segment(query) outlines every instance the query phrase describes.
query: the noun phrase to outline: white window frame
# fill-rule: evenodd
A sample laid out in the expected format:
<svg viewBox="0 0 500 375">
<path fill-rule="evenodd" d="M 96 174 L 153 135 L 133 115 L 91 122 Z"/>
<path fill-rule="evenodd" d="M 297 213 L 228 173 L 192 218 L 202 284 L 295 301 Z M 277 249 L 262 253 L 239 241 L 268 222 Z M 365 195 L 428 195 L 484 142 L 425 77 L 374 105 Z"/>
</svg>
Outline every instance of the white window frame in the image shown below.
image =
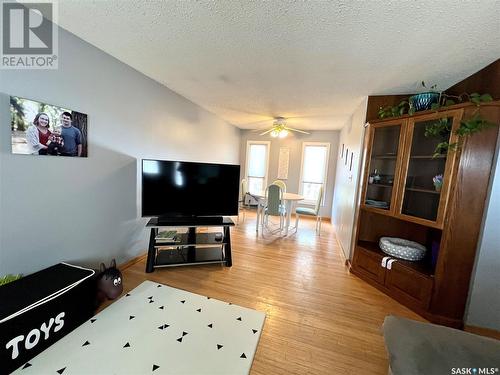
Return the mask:
<svg viewBox="0 0 500 375">
<path fill-rule="evenodd" d="M 323 146 L 327 148 L 325 168 L 324 170 L 323 193 L 322 201 L 321 206 L 325 206 L 326 190 L 327 183 L 328 177 L 328 167 L 330 156 L 330 142 L 303 142 L 302 147 L 301 164 L 299 184 L 299 194 L 303 194 L 303 172 L 304 164 L 305 148 L 308 146 Z M 315 205 L 317 201 L 303 199 L 300 203 L 307 205 Z"/>
<path fill-rule="evenodd" d="M 258 141 L 248 140 L 247 143 L 246 151 L 245 168 L 245 178 L 249 183 L 249 178 L 248 174 L 249 168 L 249 150 L 251 145 L 267 145 L 266 160 L 265 173 L 263 187 L 266 190 L 269 173 L 269 163 L 271 148 L 271 142 L 269 141 Z"/>
</svg>

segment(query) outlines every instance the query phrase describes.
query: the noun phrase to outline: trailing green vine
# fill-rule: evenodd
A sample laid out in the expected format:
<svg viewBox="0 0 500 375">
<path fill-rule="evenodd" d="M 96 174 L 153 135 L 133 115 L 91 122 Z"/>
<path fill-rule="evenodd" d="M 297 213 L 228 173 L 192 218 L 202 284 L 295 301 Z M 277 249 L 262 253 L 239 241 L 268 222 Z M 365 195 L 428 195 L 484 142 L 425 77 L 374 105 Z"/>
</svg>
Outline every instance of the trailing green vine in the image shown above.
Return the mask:
<svg viewBox="0 0 500 375">
<path fill-rule="evenodd" d="M 381 119 L 401 116 L 405 114 L 407 111 L 409 114 L 413 114 L 408 112 L 410 112 L 411 111 L 409 107 L 409 102 L 406 100 L 402 100 L 398 105 L 394 106 L 390 106 L 380 107 L 378 111 L 378 117 Z"/>
<path fill-rule="evenodd" d="M 493 99 L 490 94 L 481 94 L 475 93 L 469 94 L 465 93 L 458 96 L 443 94 L 440 103 L 433 104 L 432 109 L 437 110 L 441 108 L 465 102 L 471 102 L 478 106 L 470 117 L 462 119 L 459 127 L 456 131 L 458 138 L 458 142 L 450 143 L 446 140 L 439 143 L 436 147 L 434 153 L 434 157 L 447 153 L 449 151 L 456 151 L 462 143 L 464 138 L 481 131 L 487 128 L 496 125 L 484 119 L 480 113 L 480 107 L 482 103 L 491 102 Z M 442 118 L 425 127 L 425 137 L 449 138 L 452 130 L 451 125 L 447 118 Z"/>
<path fill-rule="evenodd" d="M 431 109 L 435 110 L 448 106 L 467 102 L 471 102 L 479 106 L 481 103 L 490 102 L 493 100 L 492 96 L 489 94 L 484 94 L 474 93 L 470 94 L 466 93 L 461 93 L 463 94 L 457 96 L 444 93 L 442 93 L 440 103 L 436 103 L 432 104 Z"/>
<path fill-rule="evenodd" d="M 427 137 L 433 137 L 443 139 L 448 139 L 451 133 L 451 129 L 452 125 L 448 119 L 449 118 L 440 118 L 431 124 L 426 126 L 424 135 Z M 455 143 L 450 144 L 446 141 L 441 141 L 436 147 L 434 151 L 434 158 L 440 155 L 448 152 L 448 150 L 455 150 L 458 145 Z"/>
</svg>

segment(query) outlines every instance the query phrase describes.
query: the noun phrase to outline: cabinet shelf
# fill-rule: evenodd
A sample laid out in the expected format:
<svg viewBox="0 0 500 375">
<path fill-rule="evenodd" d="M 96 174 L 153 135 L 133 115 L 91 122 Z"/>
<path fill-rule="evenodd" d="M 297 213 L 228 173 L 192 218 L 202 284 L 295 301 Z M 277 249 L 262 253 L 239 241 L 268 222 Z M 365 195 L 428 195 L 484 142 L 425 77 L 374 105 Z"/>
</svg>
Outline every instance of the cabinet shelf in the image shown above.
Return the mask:
<svg viewBox="0 0 500 375">
<path fill-rule="evenodd" d="M 411 155 L 410 158 L 413 159 L 433 160 L 437 160 L 444 159 L 448 156 L 446 155 L 440 155 L 436 156 L 430 155 Z"/>
<path fill-rule="evenodd" d="M 415 192 L 426 193 L 440 195 L 440 191 L 432 190 L 433 189 L 416 188 L 412 188 L 408 187 L 404 189 L 406 190 Z"/>
<path fill-rule="evenodd" d="M 434 270 L 431 264 L 427 260 L 413 262 L 400 259 L 396 259 L 400 264 L 412 270 L 421 274 L 429 277 L 434 275 Z M 374 242 L 364 241 L 359 241 L 357 246 L 362 248 L 365 250 L 375 253 L 383 257 L 390 256 L 385 253 L 380 249 L 378 244 Z"/>
<path fill-rule="evenodd" d="M 372 184 L 368 184 L 369 187 L 378 187 L 391 188 L 394 186 L 391 184 L 384 184 L 374 183 Z"/>
<path fill-rule="evenodd" d="M 397 157 L 397 155 L 372 155 L 372 158 L 375 159 L 396 159 Z"/>
</svg>

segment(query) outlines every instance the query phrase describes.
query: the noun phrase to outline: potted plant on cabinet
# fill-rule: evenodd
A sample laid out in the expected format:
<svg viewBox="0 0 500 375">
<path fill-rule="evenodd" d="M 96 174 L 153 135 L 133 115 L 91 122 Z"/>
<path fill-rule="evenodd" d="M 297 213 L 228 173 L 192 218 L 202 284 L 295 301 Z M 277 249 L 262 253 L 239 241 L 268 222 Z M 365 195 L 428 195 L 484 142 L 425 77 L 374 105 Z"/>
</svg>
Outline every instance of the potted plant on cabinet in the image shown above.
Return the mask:
<svg viewBox="0 0 500 375">
<path fill-rule="evenodd" d="M 429 88 L 427 88 L 424 81 L 422 81 L 421 85 L 426 91 L 421 93 L 410 96 L 408 100 L 409 104 L 409 113 L 411 114 L 415 112 L 431 109 L 432 105 L 436 103 L 439 103 L 441 94 L 435 90 L 437 86 L 436 83 Z"/>
<path fill-rule="evenodd" d="M 427 88 L 423 80 L 420 85 L 426 90 L 424 92 L 410 96 L 408 99 L 402 101 L 398 104 L 394 106 L 380 106 L 378 113 L 378 117 L 381 119 L 400 116 L 405 114 L 412 115 L 416 112 L 433 109 L 433 105 L 439 105 L 441 98 L 441 93 L 436 91 L 436 83 L 429 88 Z"/>
</svg>

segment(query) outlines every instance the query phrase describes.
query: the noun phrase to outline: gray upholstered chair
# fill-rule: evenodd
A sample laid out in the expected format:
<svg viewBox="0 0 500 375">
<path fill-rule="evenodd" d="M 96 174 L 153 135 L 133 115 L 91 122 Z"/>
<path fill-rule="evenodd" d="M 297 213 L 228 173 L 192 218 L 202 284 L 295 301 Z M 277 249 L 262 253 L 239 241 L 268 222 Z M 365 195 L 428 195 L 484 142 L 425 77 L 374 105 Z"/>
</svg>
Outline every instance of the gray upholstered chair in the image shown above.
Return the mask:
<svg viewBox="0 0 500 375">
<path fill-rule="evenodd" d="M 316 228 L 315 226 L 316 231 L 320 236 L 321 232 L 321 215 L 320 211 L 323 198 L 323 185 L 321 185 L 319 191 L 316 203 L 314 208 L 306 207 L 296 207 L 295 214 L 296 218 L 295 229 L 298 230 L 299 217 L 300 215 L 311 216 L 316 217 Z"/>
<path fill-rule="evenodd" d="M 266 230 L 272 233 L 272 234 L 281 233 L 285 227 L 286 211 L 283 199 L 283 191 L 281 187 L 275 184 L 272 184 L 267 187 L 266 192 L 266 196 L 267 200 L 265 206 L 263 210 L 262 225 L 262 234 Z M 279 216 L 279 226 L 276 228 L 272 228 L 269 220 L 270 216 Z"/>
<path fill-rule="evenodd" d="M 389 374 L 396 375 L 432 375 L 469 373 L 474 374 L 497 374 L 494 369 L 498 368 L 500 363 L 500 341 L 493 339 L 446 327 L 427 323 L 419 322 L 395 316 L 386 316 L 383 326 L 384 338 L 389 358 Z M 452 368 L 459 369 L 469 369 L 469 372 L 452 372 Z M 486 372 L 484 368 L 494 370 Z"/>
</svg>

